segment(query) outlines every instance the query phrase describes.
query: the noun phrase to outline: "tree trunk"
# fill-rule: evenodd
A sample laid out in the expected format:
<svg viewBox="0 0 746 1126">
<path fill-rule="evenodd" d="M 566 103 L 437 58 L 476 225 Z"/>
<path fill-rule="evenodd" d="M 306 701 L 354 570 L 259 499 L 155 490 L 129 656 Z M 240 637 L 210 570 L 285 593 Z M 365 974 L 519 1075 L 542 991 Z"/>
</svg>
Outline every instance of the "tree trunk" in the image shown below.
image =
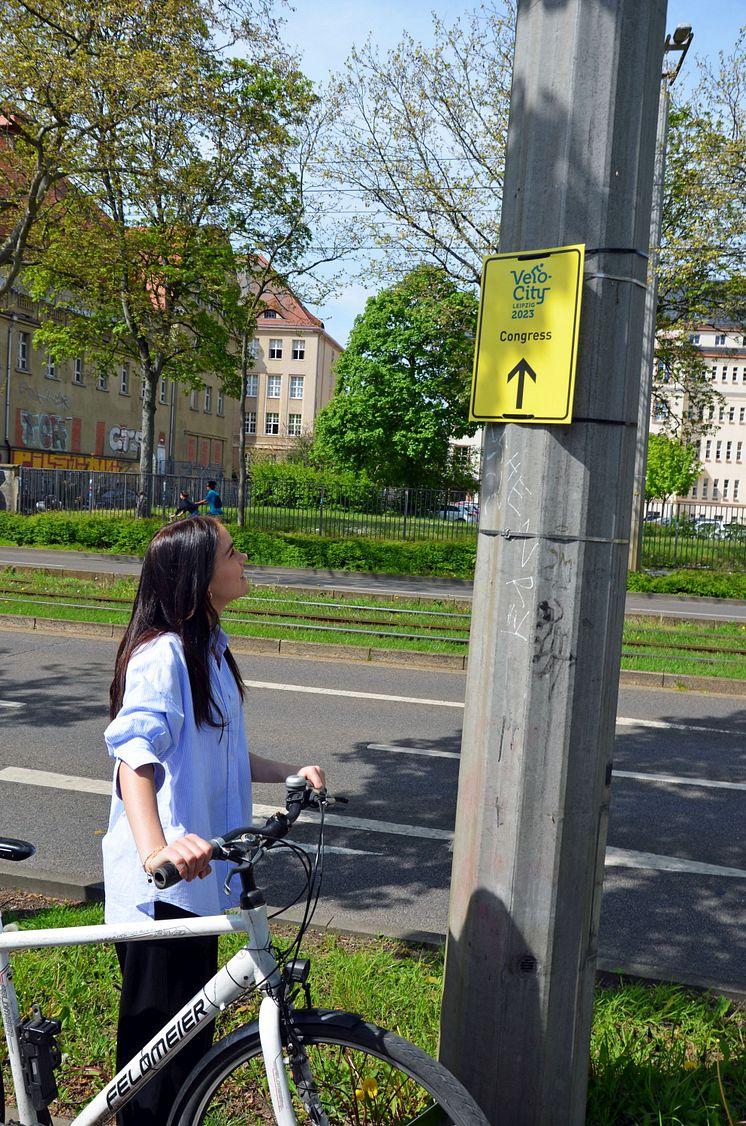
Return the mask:
<svg viewBox="0 0 746 1126">
<path fill-rule="evenodd" d="M 149 358 L 143 357 L 141 363 L 141 378 L 143 387 L 141 428 L 142 432 L 140 451 L 138 493 L 136 511 L 137 518 L 145 518 L 151 514 L 153 464 L 155 405 L 155 389 L 158 375 Z"/>
<path fill-rule="evenodd" d="M 240 528 L 244 527 L 245 523 L 246 491 L 246 430 L 245 426 L 246 412 L 246 380 L 248 372 L 248 360 L 249 334 L 245 329 L 242 336 L 241 365 L 241 387 L 239 405 L 239 429 L 238 452 L 239 463 L 238 474 L 238 496 L 237 523 Z"/>
</svg>

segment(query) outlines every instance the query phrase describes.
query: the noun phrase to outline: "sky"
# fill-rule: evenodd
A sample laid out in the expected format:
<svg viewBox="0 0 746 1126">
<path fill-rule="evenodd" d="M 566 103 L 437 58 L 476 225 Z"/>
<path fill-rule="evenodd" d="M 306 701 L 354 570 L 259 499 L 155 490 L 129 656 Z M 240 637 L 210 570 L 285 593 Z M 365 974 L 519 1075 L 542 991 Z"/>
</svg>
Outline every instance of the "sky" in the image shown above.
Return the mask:
<svg viewBox="0 0 746 1126">
<path fill-rule="evenodd" d="M 405 30 L 417 41 L 427 44 L 432 41 L 432 12 L 448 24 L 478 4 L 465 0 L 311 0 L 295 0 L 295 7 L 286 11 L 283 39 L 301 54 L 305 73 L 315 82 L 322 83 L 334 72 L 340 70 L 352 47 L 363 43 L 368 36 L 383 50 L 396 46 Z M 728 51 L 736 39 L 740 28 L 746 25 L 746 3 L 742 0 L 669 0 L 666 28 L 670 33 L 678 24 L 689 24 L 694 32 L 694 39 L 677 81 L 685 89 L 698 75 L 698 59 L 709 58 L 716 62 L 720 50 Z M 324 320 L 327 330 L 340 344 L 345 345 L 355 316 L 363 311 L 366 298 L 372 292 L 351 281 L 339 295 L 314 311 Z"/>
</svg>

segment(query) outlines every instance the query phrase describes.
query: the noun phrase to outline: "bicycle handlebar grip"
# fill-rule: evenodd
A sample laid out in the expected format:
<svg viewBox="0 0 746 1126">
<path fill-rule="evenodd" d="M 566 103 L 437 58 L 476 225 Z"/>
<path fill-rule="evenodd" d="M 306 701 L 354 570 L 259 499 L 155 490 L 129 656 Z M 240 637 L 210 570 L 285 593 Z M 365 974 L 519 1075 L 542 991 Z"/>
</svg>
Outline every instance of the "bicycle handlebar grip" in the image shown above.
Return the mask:
<svg viewBox="0 0 746 1126">
<path fill-rule="evenodd" d="M 152 878 L 155 885 L 159 890 L 163 890 L 180 882 L 182 878 L 179 873 L 175 865 L 171 861 L 166 861 L 152 872 Z"/>
</svg>

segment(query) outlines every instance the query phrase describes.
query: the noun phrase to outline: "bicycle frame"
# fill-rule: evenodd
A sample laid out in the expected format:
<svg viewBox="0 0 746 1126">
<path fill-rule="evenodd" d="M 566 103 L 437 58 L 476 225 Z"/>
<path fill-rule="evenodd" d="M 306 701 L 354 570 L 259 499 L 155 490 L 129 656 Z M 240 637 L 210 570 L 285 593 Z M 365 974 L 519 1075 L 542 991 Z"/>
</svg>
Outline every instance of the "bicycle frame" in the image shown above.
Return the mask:
<svg viewBox="0 0 746 1126">
<path fill-rule="evenodd" d="M 278 994 L 281 987 L 280 971 L 271 948 L 266 906 L 257 906 L 233 914 L 155 923 L 143 928 L 140 924 L 90 926 L 26 931 L 3 930 L 0 916 L 0 1003 L 20 1126 L 37 1126 L 37 1115 L 24 1086 L 18 1031 L 19 1015 L 9 954 L 14 950 L 206 935 L 243 932 L 248 941 L 156 1035 L 110 1081 L 73 1120 L 71 1126 L 93 1126 L 110 1121 L 118 1110 L 207 1023 L 253 987 L 265 993 L 260 1006 L 259 1025 L 263 1057 L 277 1126 L 296 1126 L 297 1121 L 291 1105 L 287 1075 L 283 1065 Z"/>
</svg>

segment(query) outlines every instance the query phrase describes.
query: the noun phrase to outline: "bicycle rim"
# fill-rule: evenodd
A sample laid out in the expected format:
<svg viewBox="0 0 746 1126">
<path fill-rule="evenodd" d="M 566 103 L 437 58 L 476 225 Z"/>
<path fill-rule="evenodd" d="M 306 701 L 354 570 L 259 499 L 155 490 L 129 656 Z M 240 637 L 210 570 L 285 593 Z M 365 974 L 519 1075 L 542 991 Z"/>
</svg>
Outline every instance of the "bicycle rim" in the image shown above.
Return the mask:
<svg viewBox="0 0 746 1126">
<path fill-rule="evenodd" d="M 304 1046 L 321 1105 L 332 1126 L 487 1126 L 487 1121 L 462 1086 L 438 1063 L 400 1037 L 346 1014 L 303 1011 L 294 1014 L 294 1023 Z M 191 1077 L 170 1126 L 272 1126 L 275 1122 L 269 1097 L 257 1029 L 253 1025 L 219 1043 Z M 299 1123 L 311 1122 L 291 1083 L 294 1111 Z"/>
</svg>

